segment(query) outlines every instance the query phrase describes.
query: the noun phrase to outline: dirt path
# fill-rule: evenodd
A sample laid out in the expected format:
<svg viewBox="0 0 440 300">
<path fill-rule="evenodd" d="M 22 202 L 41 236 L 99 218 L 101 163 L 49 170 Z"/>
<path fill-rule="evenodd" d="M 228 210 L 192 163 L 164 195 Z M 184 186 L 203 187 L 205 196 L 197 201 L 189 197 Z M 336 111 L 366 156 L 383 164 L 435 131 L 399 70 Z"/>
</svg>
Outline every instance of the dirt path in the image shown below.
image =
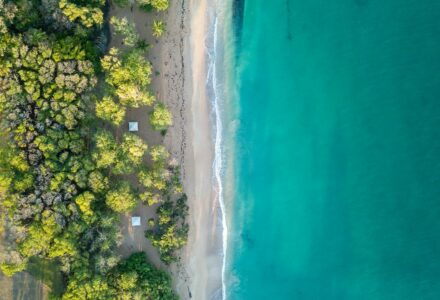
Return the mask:
<svg viewBox="0 0 440 300">
<path fill-rule="evenodd" d="M 0 300 L 42 300 L 48 298 L 49 288 L 45 286 L 42 282 L 36 279 L 28 273 L 24 272 L 16 273 L 13 277 L 8 277 L 0 273 Z"/>
</svg>

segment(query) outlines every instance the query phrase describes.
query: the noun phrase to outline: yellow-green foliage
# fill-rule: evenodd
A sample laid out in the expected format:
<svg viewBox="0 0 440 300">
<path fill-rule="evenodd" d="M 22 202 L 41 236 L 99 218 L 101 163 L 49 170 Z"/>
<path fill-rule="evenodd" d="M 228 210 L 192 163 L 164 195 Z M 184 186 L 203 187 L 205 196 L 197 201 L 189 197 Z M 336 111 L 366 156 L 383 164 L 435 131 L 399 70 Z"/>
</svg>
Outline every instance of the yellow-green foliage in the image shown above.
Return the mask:
<svg viewBox="0 0 440 300">
<path fill-rule="evenodd" d="M 130 133 L 123 134 L 122 143 L 118 144 L 111 133 L 102 129 L 95 135 L 96 149 L 93 155 L 98 168 L 111 168 L 111 172 L 119 175 L 132 173 L 140 164 L 148 148 L 147 144 L 144 143 L 142 139 L 135 135 Z"/>
<path fill-rule="evenodd" d="M 124 119 L 125 115 L 125 107 L 122 106 L 114 101 L 111 96 L 106 96 L 100 101 L 96 103 L 96 115 L 100 118 L 110 122 L 117 126 L 121 124 Z"/>
<path fill-rule="evenodd" d="M 82 214 L 83 219 L 88 223 L 90 223 L 95 220 L 94 219 L 94 212 L 92 206 L 92 204 L 95 200 L 95 196 L 90 192 L 86 191 L 75 198 L 75 202 L 78 206 Z"/>
<path fill-rule="evenodd" d="M 13 179 L 10 175 L 5 172 L 1 172 L 3 173 L 0 173 L 0 200 L 2 200 L 6 199 L 8 192 L 9 189 L 12 183 L 12 179 Z"/>
<path fill-rule="evenodd" d="M 144 143 L 143 140 L 136 135 L 128 133 L 124 134 L 123 139 L 121 146 L 122 154 L 122 155 L 127 158 L 128 158 L 133 165 L 140 165 L 145 154 L 148 148 L 147 144 Z"/>
<path fill-rule="evenodd" d="M 123 17 L 124 18 L 118 18 L 114 16 L 112 16 L 110 20 L 110 24 L 112 24 L 114 28 L 116 34 L 120 34 L 124 36 L 124 37 L 123 41 L 125 45 L 130 46 L 134 46 L 138 43 L 139 39 L 139 36 L 136 30 L 134 23 L 128 21 L 127 18 Z"/>
<path fill-rule="evenodd" d="M 62 298 L 62 300 L 80 300 L 78 299 L 91 300 L 95 299 L 99 300 L 112 299 L 112 297 L 110 293 L 108 284 L 105 277 L 101 276 L 96 276 L 91 278 L 84 276 L 82 277 L 74 274 L 69 282 L 67 289 Z"/>
<path fill-rule="evenodd" d="M 26 269 L 27 264 L 26 262 L 22 262 L 17 264 L 3 263 L 0 264 L 0 268 L 4 275 L 10 277 L 15 274 L 15 273 L 20 272 Z"/>
<path fill-rule="evenodd" d="M 152 29 L 152 33 L 154 37 L 158 38 L 162 36 L 165 31 L 165 23 L 162 21 L 157 21 L 157 20 L 153 22 Z"/>
<path fill-rule="evenodd" d="M 8 157 L 10 165 L 20 172 L 25 172 L 29 170 L 29 166 L 26 160 L 25 156 L 23 152 L 11 152 L 9 157 Z"/>
<path fill-rule="evenodd" d="M 150 123 L 155 130 L 165 130 L 170 126 L 172 125 L 172 116 L 169 110 L 161 103 L 156 105 L 153 111 L 150 115 Z"/>
<path fill-rule="evenodd" d="M 162 196 L 158 193 L 154 193 L 147 191 L 140 194 L 140 200 L 150 206 L 163 202 Z"/>
<path fill-rule="evenodd" d="M 135 272 L 127 272 L 129 273 L 121 274 L 117 279 L 116 277 L 116 282 L 118 287 L 123 290 L 130 290 L 135 288 L 137 283 L 138 277 L 137 273 Z"/>
<path fill-rule="evenodd" d="M 7 27 L 12 21 L 14 18 L 17 11 L 17 7 L 14 4 L 10 3 L 4 3 L 4 0 L 0 0 L 0 32 L 1 34 L 5 34 L 8 32 Z"/>
<path fill-rule="evenodd" d="M 146 5 L 150 5 L 154 8 L 159 11 L 163 11 L 167 9 L 169 5 L 169 4 L 168 0 L 137 0 L 137 3 L 142 6 Z"/>
<path fill-rule="evenodd" d="M 185 245 L 187 241 L 185 235 L 182 235 L 176 234 L 176 226 L 174 225 L 168 227 L 160 240 L 153 240 L 153 244 L 154 246 L 159 248 L 160 249 L 179 249 Z M 167 224 L 172 221 L 166 216 L 161 216 L 161 218 L 159 218 L 159 223 L 161 225 Z M 161 221 L 164 223 L 160 223 Z"/>
<path fill-rule="evenodd" d="M 59 7 L 71 22 L 75 22 L 77 21 L 86 27 L 91 27 L 95 25 L 101 25 L 103 22 L 103 11 L 99 8 L 88 6 L 79 6 L 67 0 L 59 0 Z"/>
<path fill-rule="evenodd" d="M 32 174 L 22 174 L 24 175 L 17 176 L 14 181 L 13 183 L 14 189 L 17 192 L 23 193 L 24 192 L 32 187 L 34 182 L 34 178 Z"/>
<path fill-rule="evenodd" d="M 77 244 L 77 237 L 73 235 L 73 233 L 68 232 L 64 232 L 61 236 L 54 238 L 54 241 L 50 248 L 48 252 L 48 257 L 51 258 L 56 258 L 66 256 L 76 256 L 78 252 L 76 242 Z"/>
<path fill-rule="evenodd" d="M 87 187 L 88 173 L 96 167 L 87 156 L 84 132 L 79 126 L 85 115 L 86 93 L 95 85 L 94 69 L 80 40 L 69 37 L 56 39 L 39 30 L 32 30 L 25 34 L 8 34 L 0 35 L 0 104 L 2 113 L 1 124 L 8 132 L 11 137 L 8 149 L 3 146 L 0 162 L 1 174 L 9 177 L 0 178 L 1 209 L 8 225 L 12 228 L 9 232 L 12 243 L 3 264 L 5 272 L 11 273 L 22 269 L 28 258 L 33 256 L 64 259 L 78 255 L 78 239 L 85 228 L 80 216 L 91 216 L 81 211 L 88 204 L 82 200 L 77 202 L 82 205 L 78 208 L 73 201 L 79 190 Z"/>
<path fill-rule="evenodd" d="M 55 219 L 55 215 L 49 211 L 45 211 L 42 215 L 42 219 L 41 222 L 34 222 L 29 228 L 29 234 L 23 242 L 19 246 L 20 252 L 26 257 L 30 257 L 36 255 L 43 252 L 49 254 L 49 249 L 52 242 L 55 236 L 60 233 L 62 228 L 57 223 Z"/>
<path fill-rule="evenodd" d="M 0 267 L 8 275 L 24 270 L 30 257 L 57 263 L 62 270 L 67 287 L 63 294 L 57 294 L 57 299 L 175 299 L 168 276 L 150 266 L 143 255 L 135 255 L 122 261 L 116 252 L 121 236 L 118 226 L 119 212 L 129 211 L 137 204 L 139 196 L 126 181 L 120 182 L 120 175 L 140 172 L 148 146 L 136 135 L 126 134 L 116 140 L 111 133 L 104 131 L 94 132 L 95 115 L 116 125 L 123 123 L 125 108 L 152 105 L 155 100 L 149 89 L 152 71 L 151 64 L 145 59 L 143 50 L 132 49 L 120 56 L 114 49 L 101 61 L 105 77 L 105 97 L 98 102 L 94 112 L 91 91 L 97 82 L 93 72 L 99 63 L 97 45 L 102 34 L 98 29 L 104 20 L 101 8 L 105 0 L 15 1 L 0 0 L 0 122 L 8 143 L 0 148 L 0 208 L 7 235 L 4 241 L 7 245 Z M 168 163 L 168 154 L 164 147 L 154 146 L 151 155 L 153 165 L 150 171 L 155 181 L 150 188 L 142 188 L 142 199 L 151 204 L 169 202 L 171 187 L 175 186 L 176 170 Z M 182 225 L 176 222 L 176 214 L 172 210 L 169 216 L 159 216 L 158 229 L 153 239 L 161 248 L 168 247 L 165 257 L 166 261 L 180 244 L 179 239 L 185 237 Z M 119 20 L 114 23 L 119 31 L 126 35 L 126 44 L 137 44 L 142 49 L 145 45 L 137 42 L 138 38 L 133 26 Z M 115 183 L 110 189 L 110 180 Z"/>
<path fill-rule="evenodd" d="M 111 133 L 107 131 L 99 131 L 95 136 L 96 146 L 96 150 L 93 156 L 96 162 L 97 168 L 104 168 L 109 167 L 116 162 L 117 156 L 117 145 Z"/>
<path fill-rule="evenodd" d="M 163 145 L 155 145 L 151 147 L 150 154 L 151 158 L 154 163 L 159 163 L 163 164 L 169 159 L 170 155 L 169 153 Z"/>
<path fill-rule="evenodd" d="M 85 51 L 71 39 L 60 40 L 52 46 L 47 43 L 41 43 L 36 46 L 30 46 L 25 44 L 21 35 L 3 41 L 9 45 L 6 51 L 2 63 L 5 73 L 1 78 L 0 90 L 3 90 L 0 97 L 0 103 L 24 90 L 43 111 L 51 109 L 50 116 L 69 129 L 73 129 L 84 116 L 82 108 L 82 102 L 78 99 L 79 95 L 89 90 L 96 82 L 92 62 L 85 60 Z"/>
<path fill-rule="evenodd" d="M 132 210 L 136 205 L 137 201 L 133 192 L 128 182 L 123 181 L 117 187 L 109 191 L 106 196 L 106 204 L 113 210 L 117 212 L 127 212 Z"/>
<path fill-rule="evenodd" d="M 155 99 L 149 92 L 148 87 L 151 81 L 152 67 L 150 63 L 145 59 L 140 51 L 134 50 L 129 52 L 122 61 L 119 59 L 118 52 L 114 47 L 109 51 L 109 55 L 104 56 L 101 61 L 101 66 L 106 72 L 106 82 L 115 89 L 115 94 L 118 98 L 121 104 L 125 106 L 138 108 L 143 105 L 151 105 Z"/>
<path fill-rule="evenodd" d="M 96 171 L 91 172 L 89 175 L 88 181 L 88 185 L 94 193 L 101 193 L 105 192 L 108 188 L 109 184 L 109 181 L 107 177 L 106 177 L 100 172 L 96 170 Z"/>
</svg>

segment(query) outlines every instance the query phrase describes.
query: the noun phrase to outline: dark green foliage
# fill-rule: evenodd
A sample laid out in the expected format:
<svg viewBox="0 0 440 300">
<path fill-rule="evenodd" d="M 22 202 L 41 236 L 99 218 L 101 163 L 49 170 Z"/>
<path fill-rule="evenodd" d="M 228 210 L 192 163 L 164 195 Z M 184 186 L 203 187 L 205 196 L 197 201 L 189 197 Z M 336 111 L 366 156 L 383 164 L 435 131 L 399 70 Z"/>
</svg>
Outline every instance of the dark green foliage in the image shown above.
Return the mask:
<svg viewBox="0 0 440 300">
<path fill-rule="evenodd" d="M 177 299 L 172 290 L 170 285 L 171 281 L 169 276 L 165 273 L 156 269 L 148 263 L 144 252 L 133 253 L 128 259 L 121 262 L 110 275 L 111 279 L 110 281 L 117 291 L 119 295 L 126 295 L 128 299 L 135 299 L 136 294 L 141 299 L 155 299 L 166 300 Z"/>
<path fill-rule="evenodd" d="M 64 289 L 64 284 L 63 279 L 58 262 L 54 260 L 46 260 L 35 257 L 28 262 L 27 270 L 31 275 L 40 280 L 50 287 L 52 294 L 59 297 L 63 293 Z"/>
<path fill-rule="evenodd" d="M 122 7 L 126 7 L 129 3 L 129 0 L 114 0 L 111 2 L 113 2 L 118 6 Z"/>
<path fill-rule="evenodd" d="M 153 223 L 154 225 L 146 231 L 146 235 L 152 242 L 153 246 L 158 248 L 162 260 L 168 264 L 177 260 L 174 252 L 184 246 L 187 242 L 188 226 L 185 221 L 188 212 L 188 208 L 186 204 L 186 195 L 182 195 L 177 201 L 173 202 L 168 200 L 157 208 L 157 221 Z"/>
<path fill-rule="evenodd" d="M 180 173 L 176 160 L 170 159 L 170 155 L 167 151 L 164 146 L 153 146 L 150 151 L 151 161 L 153 162 L 151 167 L 142 169 L 138 174 L 139 181 L 145 190 L 140 196 L 142 201 L 146 202 L 149 206 L 160 204 L 156 210 L 157 216 L 157 220 L 153 219 L 149 221 L 149 225 L 146 231 L 146 237 L 150 239 L 153 245 L 158 248 L 162 260 L 167 264 L 177 260 L 175 252 L 183 247 L 187 243 L 188 226 L 185 221 L 188 211 L 188 207 L 186 203 L 187 198 L 183 191 L 180 181 Z"/>
<path fill-rule="evenodd" d="M 163 11 L 167 9 L 169 5 L 169 1 L 167 0 L 136 0 L 136 1 L 141 8 L 143 8 L 148 11 L 152 8 L 156 9 L 158 11 Z"/>
<path fill-rule="evenodd" d="M 17 31 L 25 31 L 31 27 L 40 26 L 42 25 L 38 8 L 38 1 L 20 0 L 16 0 L 14 4 L 16 5 L 17 11 L 14 20 L 13 25 Z"/>
<path fill-rule="evenodd" d="M 155 9 L 154 8 L 151 4 L 143 4 L 139 5 L 140 9 L 146 12 L 151 12 Z"/>
<path fill-rule="evenodd" d="M 148 263 L 144 252 L 132 254 L 130 257 L 122 261 L 110 270 L 105 277 L 99 275 L 89 276 L 81 272 L 74 274 L 72 279 L 69 283 L 66 293 L 63 296 L 63 300 L 75 300 L 79 299 L 83 300 L 108 299 L 140 299 L 163 300 L 172 300 L 177 299 L 171 288 L 171 281 L 169 276 L 165 273 L 156 269 Z"/>
</svg>

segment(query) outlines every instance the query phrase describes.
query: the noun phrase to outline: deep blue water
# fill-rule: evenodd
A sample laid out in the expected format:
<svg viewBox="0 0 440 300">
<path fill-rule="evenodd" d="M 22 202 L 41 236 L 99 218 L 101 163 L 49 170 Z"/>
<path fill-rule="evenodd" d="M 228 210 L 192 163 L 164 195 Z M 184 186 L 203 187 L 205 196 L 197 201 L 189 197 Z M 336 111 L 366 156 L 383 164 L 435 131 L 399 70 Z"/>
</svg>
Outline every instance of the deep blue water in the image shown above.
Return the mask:
<svg viewBox="0 0 440 300">
<path fill-rule="evenodd" d="M 233 69 L 235 79 L 233 88 L 239 92 L 233 99 L 238 111 L 235 150 L 234 198 L 229 200 L 231 217 L 227 277 L 228 299 L 239 300 L 278 299 L 315 299 L 319 300 L 370 299 L 440 299 L 440 0 L 310 0 L 306 1 L 292 0 L 277 1 L 247 0 L 244 4 L 243 16 Z"/>
</svg>

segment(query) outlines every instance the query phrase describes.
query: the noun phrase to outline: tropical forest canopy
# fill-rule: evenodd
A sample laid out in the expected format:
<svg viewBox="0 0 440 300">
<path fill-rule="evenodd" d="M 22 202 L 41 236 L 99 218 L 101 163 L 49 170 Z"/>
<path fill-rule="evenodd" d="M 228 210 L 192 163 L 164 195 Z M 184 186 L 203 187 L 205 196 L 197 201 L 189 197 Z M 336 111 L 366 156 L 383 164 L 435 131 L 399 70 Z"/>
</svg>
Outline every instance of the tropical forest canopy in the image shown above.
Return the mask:
<svg viewBox="0 0 440 300">
<path fill-rule="evenodd" d="M 116 128 L 124 123 L 127 108 L 151 107 L 150 122 L 152 128 L 164 133 L 172 123 L 172 117 L 166 106 L 155 99 L 150 86 L 153 69 L 146 57 L 147 44 L 138 35 L 134 25 L 124 19 L 110 18 L 114 33 L 122 36 L 125 45 L 120 49 L 107 49 L 108 38 L 105 32 L 104 0 L 24 0 L 10 1 L 0 0 L 0 113 L 1 117 L 0 156 L 0 193 L 3 241 L 6 249 L 1 258 L 1 270 L 8 276 L 26 269 L 33 258 L 55 261 L 60 266 L 65 282 L 64 291 L 52 297 L 66 299 L 175 299 L 169 276 L 151 265 L 144 253 L 136 253 L 122 260 L 117 251 L 120 244 L 119 213 L 128 212 L 141 202 L 156 209 L 157 217 L 149 220 L 145 235 L 159 251 L 162 260 L 167 264 L 177 260 L 175 252 L 186 243 L 188 228 L 184 220 L 187 213 L 186 198 L 181 187 L 178 163 L 171 157 L 163 145 L 149 145 L 137 135 L 130 133 L 116 135 Z M 147 10 L 164 10 L 169 6 L 166 0 L 138 1 L 138 5 Z M 156 21 L 154 37 L 165 30 L 163 21 Z M 134 175 L 138 182 L 135 188 L 125 175 Z M 123 1 L 117 1 L 119 5 L 128 5 Z"/>
</svg>

